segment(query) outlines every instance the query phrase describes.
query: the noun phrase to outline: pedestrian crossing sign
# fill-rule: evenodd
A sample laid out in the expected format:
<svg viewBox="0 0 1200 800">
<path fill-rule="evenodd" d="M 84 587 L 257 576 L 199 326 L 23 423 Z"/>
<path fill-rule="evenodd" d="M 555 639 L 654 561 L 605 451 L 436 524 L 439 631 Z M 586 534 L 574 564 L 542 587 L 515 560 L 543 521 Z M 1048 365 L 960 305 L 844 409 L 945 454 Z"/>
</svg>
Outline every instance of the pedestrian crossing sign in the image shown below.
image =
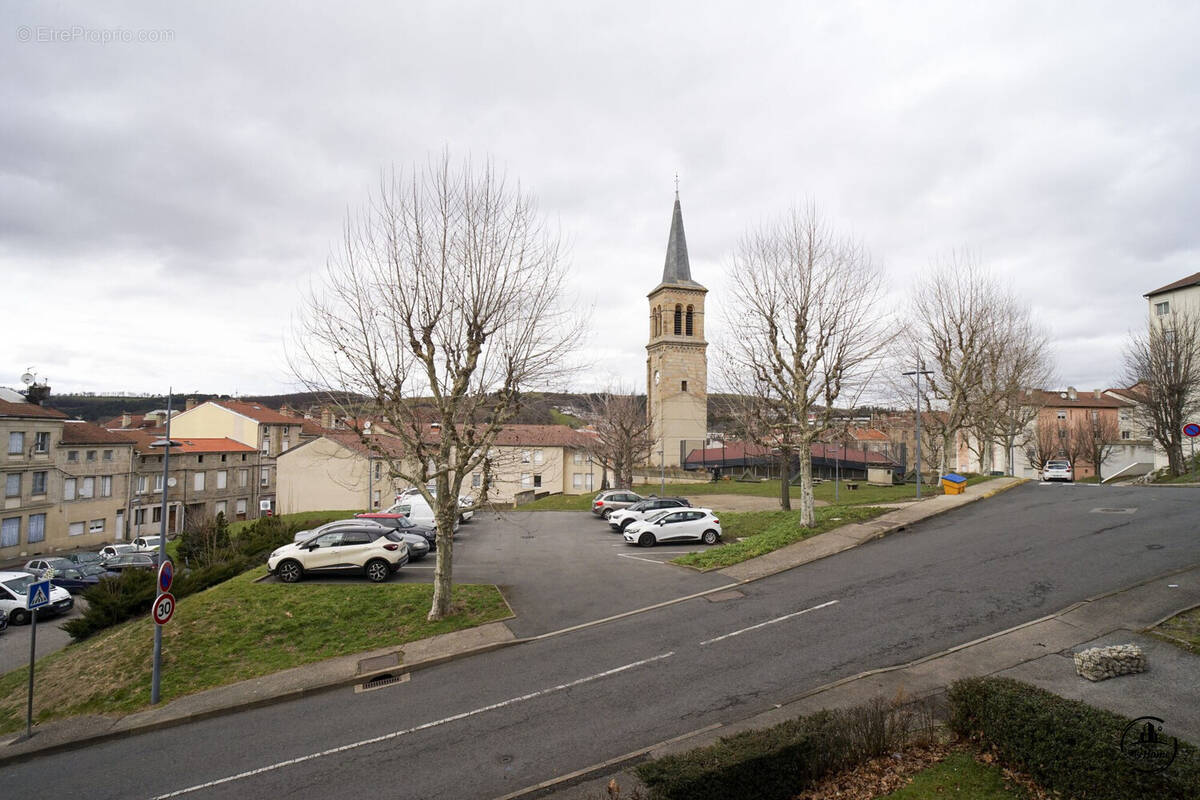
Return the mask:
<svg viewBox="0 0 1200 800">
<path fill-rule="evenodd" d="M 46 580 L 29 584 L 28 589 L 28 601 L 27 606 L 30 611 L 50 604 L 51 582 Z"/>
</svg>

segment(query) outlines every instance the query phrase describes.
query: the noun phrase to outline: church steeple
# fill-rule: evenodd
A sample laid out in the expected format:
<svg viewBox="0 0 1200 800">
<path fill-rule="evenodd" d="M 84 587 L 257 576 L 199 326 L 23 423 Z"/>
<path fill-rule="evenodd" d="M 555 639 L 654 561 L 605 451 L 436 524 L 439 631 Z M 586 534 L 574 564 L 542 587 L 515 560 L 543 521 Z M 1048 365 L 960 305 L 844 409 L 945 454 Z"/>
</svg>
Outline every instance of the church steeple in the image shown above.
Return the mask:
<svg viewBox="0 0 1200 800">
<path fill-rule="evenodd" d="M 690 272 L 690 267 L 679 196 L 677 189 L 667 248 L 662 283 L 667 285 L 694 284 Z"/>
</svg>

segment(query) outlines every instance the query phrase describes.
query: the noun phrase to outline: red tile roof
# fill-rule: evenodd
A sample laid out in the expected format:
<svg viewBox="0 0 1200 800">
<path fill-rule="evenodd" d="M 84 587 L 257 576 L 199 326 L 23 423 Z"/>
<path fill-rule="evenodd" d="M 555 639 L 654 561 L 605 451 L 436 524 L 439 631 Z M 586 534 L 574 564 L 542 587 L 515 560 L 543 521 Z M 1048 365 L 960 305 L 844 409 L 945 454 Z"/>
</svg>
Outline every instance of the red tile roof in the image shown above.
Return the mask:
<svg viewBox="0 0 1200 800">
<path fill-rule="evenodd" d="M 214 400 L 210 402 L 265 424 L 281 424 L 294 425 L 299 423 L 298 418 L 286 416 L 259 403 L 228 400 Z"/>
<path fill-rule="evenodd" d="M 68 415 L 55 409 L 27 402 L 11 402 L 0 399 L 0 417 L 23 417 L 36 418 L 67 419 Z"/>
<path fill-rule="evenodd" d="M 1096 391 L 1077 391 L 1075 400 L 1070 399 L 1066 390 L 1056 391 L 1033 390 L 1031 394 L 1025 395 L 1031 403 L 1050 408 L 1121 408 L 1128 407 L 1132 403 L 1105 395 L 1101 390 L 1100 397 L 1096 397 Z"/>
<path fill-rule="evenodd" d="M 171 452 L 188 454 L 201 453 L 251 453 L 258 452 L 255 448 L 229 438 L 190 438 L 172 437 L 173 441 L 179 443 L 179 446 L 171 446 Z M 156 435 L 146 430 L 130 431 L 124 435 L 135 442 L 138 452 L 163 452 L 161 447 L 151 447 L 152 443 L 162 439 L 162 433 Z"/>
<path fill-rule="evenodd" d="M 1142 295 L 1147 298 L 1152 296 L 1195 285 L 1200 285 L 1200 272 L 1196 273 L 1154 290 Z"/>
<path fill-rule="evenodd" d="M 60 444 L 67 445 L 98 444 L 134 445 L 135 441 L 130 434 L 111 431 L 99 426 L 90 423 L 79 421 L 67 421 L 64 425 Z"/>
<path fill-rule="evenodd" d="M 856 441 L 889 441 L 888 436 L 881 431 L 871 428 L 849 428 L 849 435 Z"/>
</svg>

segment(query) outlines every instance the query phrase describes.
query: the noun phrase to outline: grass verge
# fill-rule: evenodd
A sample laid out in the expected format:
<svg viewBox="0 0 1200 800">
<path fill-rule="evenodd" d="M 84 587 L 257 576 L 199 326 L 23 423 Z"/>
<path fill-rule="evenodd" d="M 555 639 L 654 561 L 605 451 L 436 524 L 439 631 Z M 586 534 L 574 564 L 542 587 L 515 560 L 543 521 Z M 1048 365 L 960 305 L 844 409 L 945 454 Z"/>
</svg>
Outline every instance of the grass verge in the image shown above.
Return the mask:
<svg viewBox="0 0 1200 800">
<path fill-rule="evenodd" d="M 867 520 L 889 511 L 885 508 L 857 506 L 847 507 L 830 506 L 815 509 L 816 523 L 811 529 L 799 525 L 800 511 L 731 512 L 720 514 L 723 537 L 727 544 L 684 555 L 672 560 L 674 563 L 706 570 L 727 567 L 770 552 L 846 524 Z"/>
<path fill-rule="evenodd" d="M 509 617 L 512 613 L 496 587 L 489 585 L 455 585 L 455 614 L 434 624 L 425 620 L 432 598 L 432 584 L 346 582 L 334 584 L 252 583 L 263 571 L 258 567 L 203 592 L 180 599 L 173 619 L 163 629 L 162 699 L 166 701 L 211 688 L 330 658 L 404 643 Z M 122 624 L 38 661 L 36 669 L 35 722 L 86 714 L 125 714 L 148 707 L 152 662 L 153 622 L 145 616 Z M 17 731 L 24 726 L 28 670 L 19 668 L 0 677 L 0 732 Z"/>
<path fill-rule="evenodd" d="M 1022 787 L 1008 780 L 997 766 L 979 763 L 970 753 L 957 752 L 949 754 L 946 759 L 917 773 L 906 787 L 883 796 L 883 800 L 942 800 L 955 797 L 967 800 L 1023 800 L 1029 796 Z"/>
<path fill-rule="evenodd" d="M 1177 615 L 1148 631 L 1153 635 L 1193 654 L 1200 655 L 1200 606 Z"/>
</svg>

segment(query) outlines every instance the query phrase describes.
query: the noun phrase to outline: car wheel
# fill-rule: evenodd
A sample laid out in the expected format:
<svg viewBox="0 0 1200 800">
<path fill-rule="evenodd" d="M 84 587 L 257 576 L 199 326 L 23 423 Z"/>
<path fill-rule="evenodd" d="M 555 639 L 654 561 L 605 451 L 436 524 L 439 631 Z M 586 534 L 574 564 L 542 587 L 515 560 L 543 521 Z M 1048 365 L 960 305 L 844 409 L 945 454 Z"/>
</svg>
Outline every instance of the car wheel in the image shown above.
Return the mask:
<svg viewBox="0 0 1200 800">
<path fill-rule="evenodd" d="M 703 543 L 707 545 L 714 545 L 719 541 L 719 536 L 715 530 L 708 530 L 703 533 L 702 538 Z"/>
<path fill-rule="evenodd" d="M 623 520 L 620 524 L 620 528 L 619 532 L 623 534 L 628 526 L 633 522 L 632 518 L 627 520 Z"/>
<path fill-rule="evenodd" d="M 9 622 L 14 625 L 21 625 L 29 622 L 29 612 L 25 609 L 18 608 L 12 610 L 9 615 Z"/>
<path fill-rule="evenodd" d="M 655 538 L 650 532 L 643 532 L 638 539 L 638 545 L 642 547 L 652 547 L 655 543 Z"/>
<path fill-rule="evenodd" d="M 392 571 L 390 566 L 386 561 L 379 559 L 374 559 L 365 564 L 365 573 L 369 580 L 373 582 L 385 582 L 390 576 Z"/>
<path fill-rule="evenodd" d="M 294 583 L 299 581 L 303 574 L 303 569 L 299 563 L 293 560 L 287 560 L 278 565 L 276 572 L 281 581 L 288 583 Z"/>
<path fill-rule="evenodd" d="M 602 517 L 605 521 L 609 520 L 612 514 L 613 513 L 611 509 L 607 509 L 602 512 Z"/>
</svg>

